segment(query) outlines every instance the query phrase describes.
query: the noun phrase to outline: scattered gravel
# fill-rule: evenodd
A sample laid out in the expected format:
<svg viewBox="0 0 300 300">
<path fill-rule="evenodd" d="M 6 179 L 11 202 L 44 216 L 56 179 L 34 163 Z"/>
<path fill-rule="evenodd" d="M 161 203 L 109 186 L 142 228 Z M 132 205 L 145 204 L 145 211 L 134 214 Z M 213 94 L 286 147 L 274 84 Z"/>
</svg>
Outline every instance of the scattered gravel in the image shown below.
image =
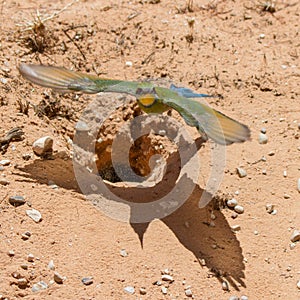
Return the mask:
<svg viewBox="0 0 300 300">
<path fill-rule="evenodd" d="M 234 211 L 239 214 L 245 213 L 244 212 L 244 207 L 240 205 L 236 205 L 234 208 Z"/>
<path fill-rule="evenodd" d="M 238 216 L 239 215 L 235 212 L 233 212 L 231 216 L 232 219 L 236 219 Z"/>
<path fill-rule="evenodd" d="M 185 295 L 188 297 L 192 297 L 193 295 L 191 289 L 190 290 L 189 288 L 185 290 Z"/>
<path fill-rule="evenodd" d="M 128 286 L 124 288 L 124 291 L 129 294 L 134 294 L 135 292 L 135 291 L 134 287 L 130 286 Z"/>
<path fill-rule="evenodd" d="M 39 281 L 41 282 L 37 282 L 36 284 L 33 284 L 32 289 L 33 292 L 35 292 L 46 289 L 48 288 L 47 282 L 46 284 L 44 281 Z"/>
<path fill-rule="evenodd" d="M 29 262 L 33 262 L 34 260 L 34 255 L 30 253 L 29 255 L 28 253 L 27 260 Z"/>
<path fill-rule="evenodd" d="M 59 273 L 55 272 L 54 271 L 54 276 L 53 277 L 54 281 L 58 284 L 62 284 L 64 280 L 64 279 Z"/>
<path fill-rule="evenodd" d="M 298 230 L 294 230 L 294 231 L 291 236 L 290 239 L 291 242 L 296 242 L 300 240 L 300 231 Z"/>
<path fill-rule="evenodd" d="M 173 282 L 174 280 L 172 276 L 167 274 L 163 274 L 161 278 L 163 281 Z"/>
<path fill-rule="evenodd" d="M 46 136 L 41 138 L 40 138 L 34 142 L 32 148 L 34 153 L 38 156 L 44 156 L 52 154 L 53 150 L 53 140 L 50 136 Z"/>
<path fill-rule="evenodd" d="M 259 144 L 267 144 L 268 140 L 268 136 L 266 134 L 262 133 L 260 133 L 258 137 L 258 140 Z"/>
<path fill-rule="evenodd" d="M 33 220 L 37 223 L 41 221 L 42 220 L 42 216 L 40 212 L 38 210 L 34 209 L 29 209 L 31 210 L 26 210 L 26 214 Z"/>
<path fill-rule="evenodd" d="M 239 175 L 240 178 L 246 177 L 247 176 L 247 172 L 242 168 L 238 167 L 236 170 L 238 175 Z"/>
<path fill-rule="evenodd" d="M 24 240 L 28 240 L 30 238 L 31 234 L 31 232 L 27 231 L 25 232 L 21 235 L 22 240 L 23 239 Z"/>
<path fill-rule="evenodd" d="M 240 231 L 241 229 L 240 225 L 234 225 L 230 227 L 232 228 L 231 229 L 234 231 Z"/>
<path fill-rule="evenodd" d="M 26 288 L 28 284 L 28 282 L 26 278 L 20 278 L 17 280 L 17 284 L 19 288 Z"/>
<path fill-rule="evenodd" d="M 125 249 L 121 249 L 120 251 L 120 255 L 123 257 L 127 257 L 128 255 L 128 254 Z"/>
<path fill-rule="evenodd" d="M 21 268 L 25 270 L 29 269 L 28 268 L 28 265 L 24 263 L 20 265 Z"/>
<path fill-rule="evenodd" d="M 81 279 L 83 280 L 81 280 L 83 284 L 87 286 L 87 285 L 91 285 L 93 282 L 93 277 L 89 276 L 91 277 L 85 277 Z"/>
<path fill-rule="evenodd" d="M 271 214 L 274 210 L 274 205 L 272 204 L 266 204 L 266 209 L 267 213 Z"/>
<path fill-rule="evenodd" d="M 262 134 L 266 134 L 267 131 L 265 127 L 264 127 L 263 128 L 262 127 L 260 131 Z"/>
<path fill-rule="evenodd" d="M 1 178 L 0 181 L 0 185 L 1 185 L 5 186 L 10 184 L 10 183 L 7 179 L 3 178 Z"/>
<path fill-rule="evenodd" d="M 165 295 L 168 293 L 168 289 L 166 287 L 162 286 L 161 288 L 161 292 Z"/>
<path fill-rule="evenodd" d="M 227 206 L 230 208 L 234 208 L 237 204 L 238 206 L 238 203 L 236 199 L 234 198 L 231 199 L 227 201 Z"/>
<path fill-rule="evenodd" d="M 227 282 L 228 281 L 223 281 L 222 284 L 222 289 L 225 291 L 229 291 L 229 286 Z"/>
<path fill-rule="evenodd" d="M 48 264 L 48 268 L 51 270 L 55 270 L 55 268 L 54 261 L 52 260 L 50 260 Z"/>
<path fill-rule="evenodd" d="M 6 166 L 10 165 L 11 161 L 9 159 L 5 159 L 0 161 L 0 165 L 5 166 Z"/>
<path fill-rule="evenodd" d="M 26 203 L 26 201 L 24 197 L 19 195 L 14 195 L 16 196 L 10 196 L 9 199 L 9 203 L 14 206 L 16 207 L 22 205 Z"/>
</svg>

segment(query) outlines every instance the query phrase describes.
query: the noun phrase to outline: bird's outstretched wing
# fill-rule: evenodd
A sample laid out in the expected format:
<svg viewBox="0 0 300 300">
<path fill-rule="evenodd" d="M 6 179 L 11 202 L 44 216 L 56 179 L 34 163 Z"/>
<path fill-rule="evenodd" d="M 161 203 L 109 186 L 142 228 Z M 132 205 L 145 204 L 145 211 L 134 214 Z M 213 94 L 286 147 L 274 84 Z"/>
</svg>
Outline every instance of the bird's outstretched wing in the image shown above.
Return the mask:
<svg viewBox="0 0 300 300">
<path fill-rule="evenodd" d="M 196 127 L 202 135 L 204 133 L 207 137 L 219 144 L 226 145 L 243 142 L 250 138 L 250 131 L 248 127 L 212 108 L 207 105 L 191 99 L 187 99 L 168 89 L 158 87 L 154 88 L 159 98 L 164 104 L 178 111 L 188 125 Z"/>
<path fill-rule="evenodd" d="M 163 111 L 160 106 L 168 106 L 178 111 L 188 125 L 197 128 L 201 134 L 210 138 L 217 143 L 227 145 L 238 142 L 244 142 L 250 138 L 250 131 L 248 127 L 232 119 L 204 104 L 188 98 L 210 97 L 210 95 L 202 94 L 198 94 L 189 89 L 178 87 L 171 85 L 170 89 L 159 87 L 155 87 L 151 82 L 136 82 L 106 79 L 102 79 L 96 76 L 68 70 L 63 68 L 39 65 L 29 65 L 23 64 L 18 68 L 23 77 L 36 84 L 63 92 L 81 92 L 88 93 L 111 92 L 131 94 L 137 98 L 143 109 L 147 112 L 154 112 Z"/>
<path fill-rule="evenodd" d="M 62 92 L 80 92 L 92 94 L 102 92 L 112 92 L 125 93 L 135 95 L 139 83 L 135 82 L 107 79 L 103 79 L 96 76 L 74 71 L 68 70 L 64 68 L 58 67 L 39 65 L 21 64 L 19 67 L 19 71 L 24 78 L 36 84 Z"/>
</svg>

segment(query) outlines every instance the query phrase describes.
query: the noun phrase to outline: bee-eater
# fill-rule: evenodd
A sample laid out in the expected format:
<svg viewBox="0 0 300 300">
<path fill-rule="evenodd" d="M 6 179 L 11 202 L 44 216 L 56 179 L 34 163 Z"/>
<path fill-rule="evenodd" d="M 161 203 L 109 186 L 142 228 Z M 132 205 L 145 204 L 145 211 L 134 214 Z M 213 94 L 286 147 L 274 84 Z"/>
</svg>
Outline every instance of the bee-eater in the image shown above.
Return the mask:
<svg viewBox="0 0 300 300">
<path fill-rule="evenodd" d="M 157 86 L 150 82 L 138 82 L 109 79 L 100 78 L 96 76 L 73 71 L 58 67 L 39 65 L 21 64 L 19 70 L 23 77 L 36 84 L 63 92 L 80 92 L 94 94 L 92 93 L 107 92 L 125 93 L 135 96 L 141 109 L 147 113 L 161 113 L 171 108 L 175 109 L 183 118 L 188 125 L 197 128 L 200 133 L 205 139 L 209 138 L 218 144 L 227 145 L 234 143 L 244 142 L 250 138 L 250 131 L 248 127 L 212 108 L 200 102 L 189 98 L 211 97 L 210 95 L 202 94 L 198 94 L 187 88 L 177 87 L 173 85 L 168 88 Z"/>
</svg>

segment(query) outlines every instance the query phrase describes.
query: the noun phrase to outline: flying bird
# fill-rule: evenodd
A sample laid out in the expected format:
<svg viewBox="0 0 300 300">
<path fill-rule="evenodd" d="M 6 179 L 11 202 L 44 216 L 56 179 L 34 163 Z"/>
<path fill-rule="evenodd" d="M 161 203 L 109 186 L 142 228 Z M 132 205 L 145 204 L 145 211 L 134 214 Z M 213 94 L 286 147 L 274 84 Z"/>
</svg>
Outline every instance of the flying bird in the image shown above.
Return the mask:
<svg viewBox="0 0 300 300">
<path fill-rule="evenodd" d="M 209 138 L 219 144 L 226 145 L 244 142 L 250 138 L 250 129 L 245 125 L 240 123 L 218 111 L 192 98 L 214 97 L 206 94 L 197 94 L 190 89 L 173 85 L 168 88 L 157 86 L 150 82 L 137 82 L 100 78 L 94 75 L 68 70 L 64 68 L 51 66 L 26 64 L 20 64 L 19 69 L 22 76 L 33 83 L 62 92 L 79 92 L 92 94 L 102 92 L 110 92 L 130 94 L 136 98 L 139 106 L 145 113 L 163 113 L 171 108 L 176 110 L 182 117 L 187 125 L 198 128 L 197 129 L 204 139 Z"/>
</svg>

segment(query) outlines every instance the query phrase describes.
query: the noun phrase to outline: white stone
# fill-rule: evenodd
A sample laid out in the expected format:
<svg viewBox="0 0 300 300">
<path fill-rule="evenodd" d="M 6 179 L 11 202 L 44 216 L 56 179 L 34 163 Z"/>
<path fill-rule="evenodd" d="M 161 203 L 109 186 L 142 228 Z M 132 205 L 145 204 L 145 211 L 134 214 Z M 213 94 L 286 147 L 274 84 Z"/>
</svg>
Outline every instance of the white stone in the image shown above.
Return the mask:
<svg viewBox="0 0 300 300">
<path fill-rule="evenodd" d="M 46 136 L 41 138 L 40 138 L 34 142 L 32 147 L 34 152 L 37 156 L 42 156 L 49 153 L 50 154 L 52 153 L 53 149 L 53 140 L 50 136 Z"/>
</svg>

